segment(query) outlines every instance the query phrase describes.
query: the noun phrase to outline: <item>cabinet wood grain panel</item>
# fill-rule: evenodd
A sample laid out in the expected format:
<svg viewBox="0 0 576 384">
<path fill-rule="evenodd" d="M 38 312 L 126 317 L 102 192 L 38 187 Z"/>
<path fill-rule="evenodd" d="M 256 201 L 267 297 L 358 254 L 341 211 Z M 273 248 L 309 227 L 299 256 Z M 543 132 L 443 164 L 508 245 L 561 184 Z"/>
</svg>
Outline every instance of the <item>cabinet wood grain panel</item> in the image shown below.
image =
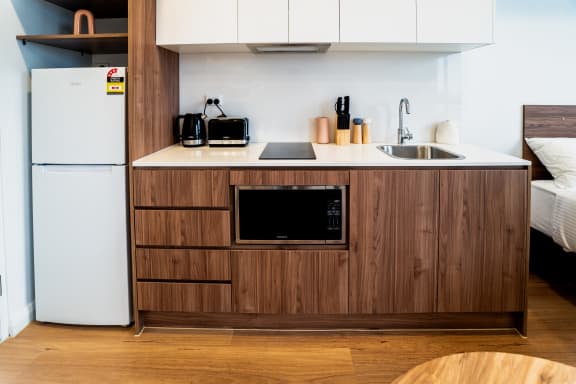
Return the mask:
<svg viewBox="0 0 576 384">
<path fill-rule="evenodd" d="M 175 207 L 190 208 L 194 207 L 203 208 L 229 208 L 228 170 L 222 170 L 153 169 L 135 169 L 134 176 L 135 207 Z"/>
<path fill-rule="evenodd" d="M 247 313 L 258 313 L 260 309 L 259 300 L 259 290 L 258 277 L 261 273 L 262 264 L 268 251 L 246 251 L 242 252 L 231 252 L 232 285 L 233 289 L 232 300 L 232 307 L 234 312 Z M 280 303 L 279 297 L 275 302 Z M 279 313 L 279 310 L 273 312 Z"/>
<path fill-rule="evenodd" d="M 490 267 L 490 271 L 485 276 L 489 295 L 492 299 L 492 305 L 485 311 L 492 310 L 503 312 L 525 310 L 525 302 L 527 283 L 526 267 L 528 260 L 526 249 L 527 225 L 528 220 L 526 210 L 528 171 L 503 171 L 486 171 L 486 205 L 490 208 L 485 210 L 486 237 L 484 259 L 484 264 Z M 482 291 L 482 295 L 486 296 L 486 291 Z"/>
<path fill-rule="evenodd" d="M 282 274 L 281 278 L 283 291 L 283 306 L 284 312 L 289 314 L 306 313 L 318 313 L 319 289 L 319 274 L 317 254 L 310 252 L 298 252 L 294 251 L 288 253 L 282 257 Z"/>
<path fill-rule="evenodd" d="M 212 284 L 204 283 L 200 284 L 190 283 L 166 283 L 138 282 L 138 307 L 140 311 L 181 312 L 208 312 L 213 313 L 230 312 L 231 306 L 231 284 Z"/>
<path fill-rule="evenodd" d="M 128 75 L 129 93 L 127 97 L 127 149 L 129 163 L 139 158 L 171 145 L 176 141 L 172 129 L 173 118 L 179 114 L 179 54 L 156 46 L 156 0 L 128 0 L 128 13 L 129 17 L 128 30 Z M 133 173 L 133 168 L 129 166 L 130 213 L 131 211 L 130 223 L 134 222 L 133 212 L 134 208 L 133 199 L 134 184 Z M 131 225 L 131 256 L 134 271 L 135 257 L 134 229 Z M 136 329 L 140 329 L 142 325 L 136 306 L 137 301 L 133 299 L 134 307 L 134 317 Z M 135 279 L 133 274 L 133 291 L 135 296 L 136 289 Z M 106 7 L 110 9 L 110 3 L 106 2 Z"/>
<path fill-rule="evenodd" d="M 439 311 L 464 311 L 482 307 L 482 296 L 478 290 L 482 285 L 483 274 L 482 270 L 484 241 L 483 230 L 485 226 L 483 210 L 485 205 L 484 196 L 484 171 L 466 171 L 441 171 L 440 184 L 439 254 L 438 299 Z"/>
<path fill-rule="evenodd" d="M 230 185 L 349 185 L 349 171 L 335 170 L 232 170 L 230 173 Z"/>
<path fill-rule="evenodd" d="M 156 0 L 128 0 L 129 23 L 128 44 L 128 82 L 129 86 L 128 105 L 128 137 L 129 159 L 134 160 L 171 145 L 175 142 L 172 128 L 173 120 L 179 113 L 179 54 L 156 46 Z"/>
<path fill-rule="evenodd" d="M 318 313 L 323 314 L 347 314 L 349 301 L 348 297 L 349 259 L 348 252 L 343 251 L 341 252 L 319 252 L 317 257 L 318 261 Z"/>
<path fill-rule="evenodd" d="M 226 247 L 230 245 L 230 211 L 178 210 L 135 210 L 135 228 L 136 244 L 140 246 L 162 246 L 169 247 L 173 246 L 192 247 Z"/>
<path fill-rule="evenodd" d="M 351 172 L 350 201 L 350 252 L 350 312 L 369 314 L 400 313 L 421 313 L 435 311 L 436 288 L 438 194 L 438 170 L 360 170 Z"/>
<path fill-rule="evenodd" d="M 244 313 L 292 314 L 343 314 L 348 312 L 348 251 L 255 251 L 232 251 L 233 308 L 235 312 Z"/>
<path fill-rule="evenodd" d="M 231 279 L 230 272 L 230 252 L 226 250 L 193 250 L 171 249 L 148 249 L 138 248 L 136 252 L 137 279 L 162 280 L 201 280 L 224 281 Z"/>
<path fill-rule="evenodd" d="M 441 171 L 440 202 L 440 227 L 438 297 L 438 309 L 442 312 L 512 312 L 525 310 L 526 281 L 527 191 L 527 170 L 447 170 Z"/>
</svg>

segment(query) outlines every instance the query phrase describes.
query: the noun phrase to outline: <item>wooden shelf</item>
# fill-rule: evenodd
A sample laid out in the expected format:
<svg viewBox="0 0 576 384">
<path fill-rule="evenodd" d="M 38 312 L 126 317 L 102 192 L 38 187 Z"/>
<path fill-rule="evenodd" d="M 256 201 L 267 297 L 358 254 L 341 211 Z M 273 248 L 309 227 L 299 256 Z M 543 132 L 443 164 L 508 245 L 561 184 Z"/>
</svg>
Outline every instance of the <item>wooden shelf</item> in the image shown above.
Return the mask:
<svg viewBox="0 0 576 384">
<path fill-rule="evenodd" d="M 46 1 L 54 4 L 74 12 L 80 9 L 90 10 L 96 18 L 128 18 L 128 0 L 46 0 Z"/>
<path fill-rule="evenodd" d="M 86 34 L 80 35 L 20 35 L 15 38 L 26 43 L 31 42 L 71 50 L 89 54 L 105 54 L 128 53 L 128 33 L 105 33 L 103 34 L 96 34 L 90 35 Z"/>
</svg>

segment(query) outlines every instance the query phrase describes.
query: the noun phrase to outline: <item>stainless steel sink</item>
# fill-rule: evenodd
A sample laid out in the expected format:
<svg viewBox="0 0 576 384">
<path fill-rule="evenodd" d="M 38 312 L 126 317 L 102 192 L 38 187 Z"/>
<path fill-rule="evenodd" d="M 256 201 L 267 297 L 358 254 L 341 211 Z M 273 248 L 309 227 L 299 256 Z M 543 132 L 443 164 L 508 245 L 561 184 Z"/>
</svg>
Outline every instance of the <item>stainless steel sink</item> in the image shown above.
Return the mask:
<svg viewBox="0 0 576 384">
<path fill-rule="evenodd" d="M 381 151 L 390 156 L 395 158 L 411 160 L 437 160 L 464 159 L 464 156 L 447 151 L 431 145 L 384 145 L 376 147 Z"/>
</svg>

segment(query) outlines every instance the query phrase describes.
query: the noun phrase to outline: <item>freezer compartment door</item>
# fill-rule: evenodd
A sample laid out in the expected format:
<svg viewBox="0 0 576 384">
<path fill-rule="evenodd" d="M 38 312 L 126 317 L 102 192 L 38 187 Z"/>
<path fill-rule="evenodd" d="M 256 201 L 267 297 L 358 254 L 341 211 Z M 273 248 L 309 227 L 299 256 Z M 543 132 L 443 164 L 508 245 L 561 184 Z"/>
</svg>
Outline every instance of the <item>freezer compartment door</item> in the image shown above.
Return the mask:
<svg viewBox="0 0 576 384">
<path fill-rule="evenodd" d="M 126 196 L 126 166 L 33 166 L 33 213 L 36 316 L 38 321 L 68 324 L 99 325 L 128 325 L 131 321 Z"/>
<path fill-rule="evenodd" d="M 74 68 L 70 69 L 32 69 L 32 162 L 36 164 L 124 164 L 126 160 L 125 137 L 126 133 L 125 102 L 125 95 L 117 94 L 109 95 L 107 91 L 107 81 L 110 68 Z M 119 69 L 120 75 L 124 71 L 123 67 Z"/>
</svg>

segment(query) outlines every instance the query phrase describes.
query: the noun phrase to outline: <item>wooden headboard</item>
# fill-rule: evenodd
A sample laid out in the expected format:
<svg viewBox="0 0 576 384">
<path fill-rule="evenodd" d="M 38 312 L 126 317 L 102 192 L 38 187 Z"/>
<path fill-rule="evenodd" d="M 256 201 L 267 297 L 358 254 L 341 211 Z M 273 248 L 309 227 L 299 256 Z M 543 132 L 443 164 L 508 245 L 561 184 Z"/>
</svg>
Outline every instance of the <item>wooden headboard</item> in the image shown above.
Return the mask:
<svg viewBox="0 0 576 384">
<path fill-rule="evenodd" d="M 545 106 L 525 105 L 524 108 L 523 138 L 544 137 L 565 137 L 576 138 L 576 106 Z M 535 155 L 523 139 L 523 158 L 532 162 L 532 180 L 552 179 L 552 177 Z"/>
</svg>

